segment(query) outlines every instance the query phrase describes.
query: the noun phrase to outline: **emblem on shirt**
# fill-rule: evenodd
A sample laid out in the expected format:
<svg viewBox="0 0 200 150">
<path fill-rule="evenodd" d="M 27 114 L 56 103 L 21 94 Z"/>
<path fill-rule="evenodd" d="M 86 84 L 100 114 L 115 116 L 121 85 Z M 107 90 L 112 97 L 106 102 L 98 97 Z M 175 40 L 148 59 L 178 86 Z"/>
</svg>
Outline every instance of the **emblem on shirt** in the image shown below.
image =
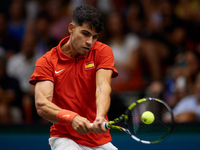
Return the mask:
<svg viewBox="0 0 200 150">
<path fill-rule="evenodd" d="M 87 70 L 95 68 L 94 63 L 93 61 L 88 62 L 90 63 L 85 63 L 85 70 Z"/>
<path fill-rule="evenodd" d="M 57 74 L 63 71 L 64 69 L 65 71 L 65 68 L 58 71 L 55 71 L 56 75 Z"/>
</svg>

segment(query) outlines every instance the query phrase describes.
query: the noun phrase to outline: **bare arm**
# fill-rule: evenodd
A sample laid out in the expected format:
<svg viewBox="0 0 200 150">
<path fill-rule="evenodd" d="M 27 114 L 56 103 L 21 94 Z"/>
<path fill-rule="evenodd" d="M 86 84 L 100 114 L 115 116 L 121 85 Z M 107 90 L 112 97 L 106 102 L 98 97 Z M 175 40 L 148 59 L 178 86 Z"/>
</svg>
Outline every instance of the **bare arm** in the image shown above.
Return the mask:
<svg viewBox="0 0 200 150">
<path fill-rule="evenodd" d="M 45 119 L 53 123 L 58 123 L 57 120 L 57 115 L 60 110 L 62 110 L 61 108 L 56 105 L 52 103 L 53 91 L 54 86 L 52 82 L 50 81 L 40 81 L 42 82 L 38 82 L 35 86 L 35 104 L 37 111 L 38 115 L 39 115 Z"/>
<path fill-rule="evenodd" d="M 97 111 L 96 118 L 94 122 L 94 131 L 98 133 L 102 133 L 107 131 L 102 125 L 103 122 L 106 121 L 105 117 L 110 107 L 110 102 L 111 86 L 111 82 L 112 70 L 100 69 L 99 69 L 96 74 L 96 101 Z"/>
<path fill-rule="evenodd" d="M 57 118 L 58 113 L 62 110 L 62 109 L 53 103 L 52 104 L 53 92 L 54 84 L 50 81 L 40 81 L 42 82 L 38 82 L 35 87 L 35 103 L 38 115 L 39 115 L 45 119 L 53 123 L 58 123 Z M 88 133 L 93 131 L 92 127 L 90 125 L 90 121 L 85 118 L 78 115 L 75 117 L 74 117 L 71 124 L 72 126 L 78 133 L 83 134 Z"/>
</svg>

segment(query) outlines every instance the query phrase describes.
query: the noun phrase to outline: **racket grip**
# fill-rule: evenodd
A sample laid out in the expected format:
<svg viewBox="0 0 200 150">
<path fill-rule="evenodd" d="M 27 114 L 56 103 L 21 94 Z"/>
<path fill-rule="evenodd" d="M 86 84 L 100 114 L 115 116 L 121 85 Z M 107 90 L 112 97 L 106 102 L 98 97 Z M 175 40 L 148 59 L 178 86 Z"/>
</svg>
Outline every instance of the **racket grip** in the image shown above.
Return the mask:
<svg viewBox="0 0 200 150">
<path fill-rule="evenodd" d="M 103 122 L 103 126 L 107 129 L 109 129 L 108 124 L 107 126 L 107 122 Z"/>
<path fill-rule="evenodd" d="M 103 125 L 106 129 L 110 129 L 109 128 L 107 124 L 107 122 L 103 122 L 102 126 Z M 91 126 L 93 126 L 93 123 L 90 123 Z"/>
</svg>

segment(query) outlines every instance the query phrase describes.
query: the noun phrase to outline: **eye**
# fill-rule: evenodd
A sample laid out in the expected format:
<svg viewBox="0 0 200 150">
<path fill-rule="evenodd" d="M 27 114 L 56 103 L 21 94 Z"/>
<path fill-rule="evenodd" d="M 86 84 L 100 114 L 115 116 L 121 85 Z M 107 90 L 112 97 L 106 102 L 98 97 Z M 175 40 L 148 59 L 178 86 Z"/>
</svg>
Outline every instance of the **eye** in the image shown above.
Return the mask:
<svg viewBox="0 0 200 150">
<path fill-rule="evenodd" d="M 90 35 L 90 34 L 86 32 L 82 32 L 83 35 L 89 37 Z"/>
</svg>

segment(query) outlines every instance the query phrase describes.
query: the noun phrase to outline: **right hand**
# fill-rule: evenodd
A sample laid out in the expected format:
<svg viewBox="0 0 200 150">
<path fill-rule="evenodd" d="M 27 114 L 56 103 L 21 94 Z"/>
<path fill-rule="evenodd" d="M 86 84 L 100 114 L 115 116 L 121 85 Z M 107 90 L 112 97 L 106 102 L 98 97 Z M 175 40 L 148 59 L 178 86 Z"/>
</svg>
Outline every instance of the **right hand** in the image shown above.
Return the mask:
<svg viewBox="0 0 200 150">
<path fill-rule="evenodd" d="M 108 129 L 107 129 L 103 126 L 103 122 L 107 122 L 107 120 L 103 117 L 96 117 L 96 118 L 93 124 L 93 129 L 95 133 L 100 133 L 98 134 L 103 133 L 104 133 L 108 131 Z"/>
<path fill-rule="evenodd" d="M 88 133 L 93 132 L 93 128 L 90 124 L 90 121 L 87 119 L 78 115 L 77 116 L 76 115 L 72 121 L 72 126 L 74 129 L 75 130 L 80 134 L 84 134 Z"/>
</svg>

